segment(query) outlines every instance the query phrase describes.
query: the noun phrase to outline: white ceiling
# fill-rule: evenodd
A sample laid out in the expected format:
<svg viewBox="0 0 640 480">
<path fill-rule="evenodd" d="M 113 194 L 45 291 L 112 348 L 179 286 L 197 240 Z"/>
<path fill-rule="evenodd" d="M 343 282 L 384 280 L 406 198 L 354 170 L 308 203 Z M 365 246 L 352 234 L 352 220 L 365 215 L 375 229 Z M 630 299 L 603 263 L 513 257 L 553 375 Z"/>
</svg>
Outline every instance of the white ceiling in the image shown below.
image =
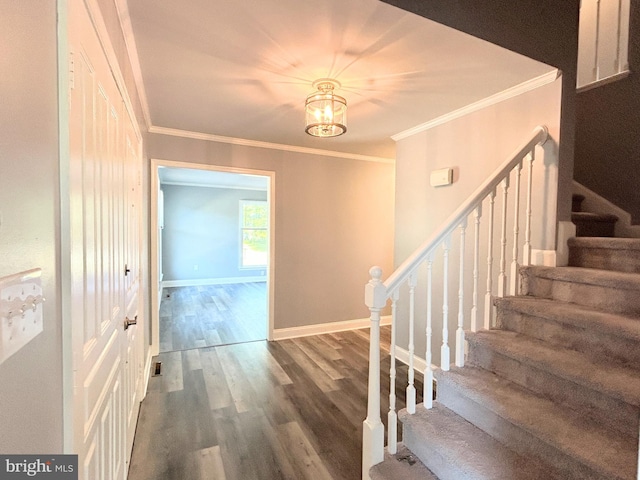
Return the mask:
<svg viewBox="0 0 640 480">
<path fill-rule="evenodd" d="M 135 44 L 140 65 L 138 83 L 142 83 L 152 126 L 251 140 L 392 158 L 395 150 L 391 136 L 550 72 L 553 68 L 376 0 L 189 0 L 128 0 L 128 12 L 121 6 L 121 16 L 130 20 L 129 45 Z M 304 133 L 303 100 L 313 91 L 312 82 L 321 77 L 332 77 L 342 83 L 342 89 L 337 92 L 348 100 L 348 133 L 331 139 L 316 139 Z"/>
</svg>

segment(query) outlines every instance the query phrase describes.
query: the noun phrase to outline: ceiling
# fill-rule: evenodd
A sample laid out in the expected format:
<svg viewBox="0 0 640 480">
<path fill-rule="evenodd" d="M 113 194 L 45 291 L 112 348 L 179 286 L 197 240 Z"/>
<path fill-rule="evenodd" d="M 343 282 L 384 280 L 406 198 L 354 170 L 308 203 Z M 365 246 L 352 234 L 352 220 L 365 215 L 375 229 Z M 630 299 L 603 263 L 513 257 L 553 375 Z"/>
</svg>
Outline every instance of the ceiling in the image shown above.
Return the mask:
<svg viewBox="0 0 640 480">
<path fill-rule="evenodd" d="M 158 167 L 158 176 L 161 185 L 173 185 L 194 186 L 256 190 L 267 191 L 270 177 L 263 176 L 219 171 L 204 169 L 186 168 L 164 167 Z"/>
<path fill-rule="evenodd" d="M 553 67 L 548 66 L 376 0 L 189 0 L 127 0 L 120 0 L 120 16 L 126 19 L 125 35 L 139 62 L 138 82 L 151 125 L 157 129 L 172 129 L 286 145 L 393 158 L 396 146 L 391 136 L 553 71 Z M 336 78 L 343 86 L 337 93 L 347 98 L 348 106 L 348 132 L 340 137 L 319 140 L 304 133 L 304 100 L 313 90 L 312 81 L 325 77 Z"/>
</svg>

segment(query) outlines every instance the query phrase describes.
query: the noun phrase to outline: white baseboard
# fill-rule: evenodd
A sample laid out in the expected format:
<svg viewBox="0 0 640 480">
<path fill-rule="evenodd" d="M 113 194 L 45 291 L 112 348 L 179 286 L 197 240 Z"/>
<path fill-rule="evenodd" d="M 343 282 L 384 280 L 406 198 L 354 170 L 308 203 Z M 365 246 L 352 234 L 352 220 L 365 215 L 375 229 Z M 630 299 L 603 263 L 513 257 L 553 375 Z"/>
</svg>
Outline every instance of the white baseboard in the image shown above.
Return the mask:
<svg viewBox="0 0 640 480">
<path fill-rule="evenodd" d="M 144 387 L 142 392 L 142 396 L 141 400 L 145 398 L 147 393 L 151 373 L 150 368 L 151 370 L 152 354 L 150 347 L 147 352 L 147 357 L 145 363 L 144 373 L 144 377 L 143 381 L 144 383 Z"/>
<path fill-rule="evenodd" d="M 316 335 L 339 332 L 363 328 L 368 328 L 370 325 L 370 318 L 360 319 L 326 323 L 278 329 L 274 329 L 272 340 L 281 340 Z M 382 316 L 380 323 L 381 326 L 391 324 L 391 316 Z"/>
<path fill-rule="evenodd" d="M 576 236 L 576 226 L 570 221 L 558 221 L 557 236 L 557 240 L 556 261 L 555 266 L 567 266 L 569 262 L 569 256 L 568 239 Z"/>
<path fill-rule="evenodd" d="M 410 360 L 409 351 L 401 347 L 396 346 L 396 359 L 405 364 L 409 366 Z M 420 373 L 424 372 L 426 368 L 426 360 L 414 354 L 413 360 L 414 370 Z M 432 367 L 435 368 L 435 366 Z"/>
<path fill-rule="evenodd" d="M 544 250 L 532 249 L 531 256 L 531 264 L 537 266 L 556 266 L 557 256 L 557 252 L 554 250 Z"/>
<path fill-rule="evenodd" d="M 161 282 L 163 287 L 174 287 L 197 286 L 211 285 L 234 284 L 243 283 L 266 282 L 268 278 L 265 276 L 249 276 L 245 277 L 230 277 L 220 278 L 198 279 L 176 280 L 170 280 Z"/>
</svg>

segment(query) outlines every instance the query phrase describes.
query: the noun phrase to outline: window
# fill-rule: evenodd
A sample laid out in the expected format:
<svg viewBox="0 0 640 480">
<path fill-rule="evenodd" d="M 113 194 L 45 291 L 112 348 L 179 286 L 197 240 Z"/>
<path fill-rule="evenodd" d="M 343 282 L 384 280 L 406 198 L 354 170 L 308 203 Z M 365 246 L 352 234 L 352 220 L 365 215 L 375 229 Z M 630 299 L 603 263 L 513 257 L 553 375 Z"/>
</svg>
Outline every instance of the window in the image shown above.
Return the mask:
<svg viewBox="0 0 640 480">
<path fill-rule="evenodd" d="M 240 207 L 241 265 L 243 268 L 266 267 L 268 259 L 268 206 L 266 201 L 258 201 L 240 200 Z"/>
</svg>

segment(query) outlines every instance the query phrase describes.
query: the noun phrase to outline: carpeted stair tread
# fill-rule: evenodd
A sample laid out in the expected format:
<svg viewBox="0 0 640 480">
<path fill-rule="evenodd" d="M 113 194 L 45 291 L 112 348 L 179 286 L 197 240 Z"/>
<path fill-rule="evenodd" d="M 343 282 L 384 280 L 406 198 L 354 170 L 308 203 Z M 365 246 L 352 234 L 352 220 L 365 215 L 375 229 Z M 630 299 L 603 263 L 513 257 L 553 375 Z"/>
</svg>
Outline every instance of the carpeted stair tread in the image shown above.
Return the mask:
<svg viewBox="0 0 640 480">
<path fill-rule="evenodd" d="M 369 474 L 371 480 L 439 480 L 420 460 L 420 459 L 401 443 L 398 443 L 398 452 L 394 455 L 388 454 L 385 448 L 385 460 L 381 463 L 376 465 L 371 468 Z"/>
<path fill-rule="evenodd" d="M 640 238 L 601 237 L 573 237 L 568 239 L 568 246 L 571 247 L 598 248 L 604 249 L 629 250 L 640 251 Z"/>
<path fill-rule="evenodd" d="M 556 267 L 534 266 L 521 267 L 521 272 L 525 275 L 531 275 L 536 277 L 575 283 L 586 284 L 612 288 L 616 288 L 640 290 L 640 275 L 635 273 L 623 272 L 577 267 Z"/>
<path fill-rule="evenodd" d="M 569 249 L 569 265 L 573 266 L 633 273 L 640 274 L 640 238 L 590 237 L 577 237 L 569 239 L 568 243 Z"/>
<path fill-rule="evenodd" d="M 399 415 L 403 423 L 405 443 L 441 480 L 534 480 L 555 478 L 544 462 L 526 458 L 512 451 L 486 433 L 442 405 L 436 403 L 432 409 L 426 410 L 422 404 L 418 405 L 415 414 L 410 415 L 403 409 Z"/>
<path fill-rule="evenodd" d="M 494 302 L 498 309 L 503 308 L 508 310 L 515 311 L 565 324 L 587 328 L 591 331 L 602 333 L 607 335 L 623 337 L 640 342 L 640 317 L 629 316 L 605 312 L 594 308 L 555 300 L 524 296 L 496 298 Z"/>
<path fill-rule="evenodd" d="M 604 427 L 596 422 L 586 419 L 582 413 L 558 405 L 548 399 L 537 396 L 528 390 L 488 371 L 470 366 L 461 369 L 453 367 L 449 372 L 439 372 L 439 390 L 454 389 L 456 393 L 472 400 L 481 410 L 467 406 L 450 407 L 459 410 L 468 410 L 460 413 L 464 416 L 475 417 L 487 422 L 487 428 L 497 430 L 496 435 L 512 439 L 515 434 L 506 427 L 500 427 L 497 420 L 490 415 L 487 410 L 532 437 L 528 442 L 526 437 L 522 437 L 517 448 L 524 448 L 526 444 L 535 452 L 528 452 L 550 459 L 554 456 L 570 470 L 572 462 L 585 465 L 596 472 L 604 478 L 632 478 L 635 467 L 636 452 L 636 441 Z M 447 397 L 450 392 L 442 393 L 443 397 Z M 563 460 L 565 455 L 569 457 L 570 461 Z M 458 397 L 452 397 L 455 404 Z"/>
<path fill-rule="evenodd" d="M 587 212 L 572 212 L 571 217 L 573 222 L 579 221 L 600 222 L 606 222 L 606 223 L 618 221 L 620 219 L 616 216 L 611 214 L 603 214 Z"/>
<path fill-rule="evenodd" d="M 481 344 L 501 354 L 515 359 L 521 363 L 536 367 L 566 380 L 603 393 L 633 406 L 640 406 L 640 371 L 611 363 L 605 367 L 598 367 L 583 353 L 572 350 L 561 350 L 551 347 L 542 341 L 513 332 L 507 331 L 494 330 L 469 333 L 467 337 L 471 344 Z"/>
</svg>

